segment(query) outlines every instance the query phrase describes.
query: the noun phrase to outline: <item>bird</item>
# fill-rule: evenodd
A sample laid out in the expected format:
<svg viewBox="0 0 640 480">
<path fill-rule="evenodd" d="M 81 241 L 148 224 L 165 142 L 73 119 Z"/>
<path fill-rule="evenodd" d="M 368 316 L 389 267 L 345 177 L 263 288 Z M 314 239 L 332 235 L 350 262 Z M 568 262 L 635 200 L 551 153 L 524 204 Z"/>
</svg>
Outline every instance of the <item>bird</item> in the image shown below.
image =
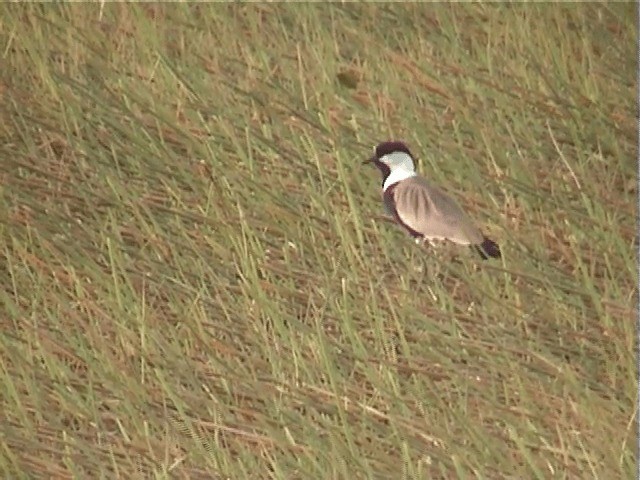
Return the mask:
<svg viewBox="0 0 640 480">
<path fill-rule="evenodd" d="M 484 235 L 472 220 L 449 194 L 417 173 L 414 156 L 403 141 L 385 141 L 374 146 L 374 154 L 363 164 L 374 164 L 382 174 L 382 194 L 384 207 L 388 214 L 414 238 L 416 243 L 427 242 L 432 245 L 437 241 L 447 240 L 457 244 L 471 246 L 483 260 L 502 257 L 499 245 Z"/>
</svg>

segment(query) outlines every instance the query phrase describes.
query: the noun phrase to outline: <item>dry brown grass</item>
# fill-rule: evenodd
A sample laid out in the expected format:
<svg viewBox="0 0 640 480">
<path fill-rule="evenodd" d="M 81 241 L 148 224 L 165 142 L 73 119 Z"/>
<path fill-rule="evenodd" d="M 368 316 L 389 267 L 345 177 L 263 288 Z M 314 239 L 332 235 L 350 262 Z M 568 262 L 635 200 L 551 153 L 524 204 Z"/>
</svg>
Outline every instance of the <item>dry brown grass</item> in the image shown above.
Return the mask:
<svg viewBox="0 0 640 480">
<path fill-rule="evenodd" d="M 636 255 L 636 128 L 634 96 L 634 13 L 631 5 L 236 5 L 64 5 L 5 5 L 0 21 L 3 67 L 0 72 L 0 211 L 2 296 L 0 470 L 5 478 L 628 478 L 635 470 L 636 372 L 635 357 Z M 373 143 L 391 137 L 404 138 L 420 156 L 420 171 L 452 190 L 503 246 L 504 262 L 480 265 L 465 250 L 421 251 L 380 217 L 377 174 L 360 168 Z"/>
</svg>

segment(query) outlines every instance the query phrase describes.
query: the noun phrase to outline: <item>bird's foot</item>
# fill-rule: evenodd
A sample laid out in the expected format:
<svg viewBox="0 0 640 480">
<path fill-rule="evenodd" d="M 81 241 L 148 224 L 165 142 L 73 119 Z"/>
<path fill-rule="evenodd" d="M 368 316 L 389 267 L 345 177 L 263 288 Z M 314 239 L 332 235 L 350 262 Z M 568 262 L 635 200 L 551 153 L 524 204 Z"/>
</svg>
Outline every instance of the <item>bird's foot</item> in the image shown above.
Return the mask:
<svg viewBox="0 0 640 480">
<path fill-rule="evenodd" d="M 420 244 L 420 243 L 424 245 L 428 243 L 432 248 L 437 247 L 439 242 L 434 239 L 431 239 L 424 237 L 420 238 L 416 238 L 416 243 Z"/>
</svg>

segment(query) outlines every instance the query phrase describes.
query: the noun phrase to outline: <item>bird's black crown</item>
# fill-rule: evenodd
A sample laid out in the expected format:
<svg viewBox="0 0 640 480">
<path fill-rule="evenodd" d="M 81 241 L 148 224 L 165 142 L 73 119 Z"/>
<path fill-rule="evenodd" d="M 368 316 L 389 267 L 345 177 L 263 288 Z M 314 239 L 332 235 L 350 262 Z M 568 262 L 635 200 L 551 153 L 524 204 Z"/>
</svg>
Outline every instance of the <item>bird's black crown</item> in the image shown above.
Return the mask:
<svg viewBox="0 0 640 480">
<path fill-rule="evenodd" d="M 378 159 L 385 155 L 396 152 L 403 152 L 409 155 L 413 158 L 413 156 L 405 143 L 401 141 L 387 141 L 381 143 L 376 146 L 375 151 L 375 157 Z"/>
</svg>

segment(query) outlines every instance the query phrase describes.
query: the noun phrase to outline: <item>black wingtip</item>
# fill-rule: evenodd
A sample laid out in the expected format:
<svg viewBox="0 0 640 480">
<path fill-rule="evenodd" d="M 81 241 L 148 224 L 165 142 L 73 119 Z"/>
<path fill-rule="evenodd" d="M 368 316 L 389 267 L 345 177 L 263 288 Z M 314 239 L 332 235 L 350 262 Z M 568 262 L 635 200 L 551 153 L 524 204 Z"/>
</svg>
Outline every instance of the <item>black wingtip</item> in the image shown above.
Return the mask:
<svg viewBox="0 0 640 480">
<path fill-rule="evenodd" d="M 484 237 L 483 242 L 475 247 L 481 258 L 485 260 L 489 258 L 501 258 L 501 252 L 499 246 L 494 242 L 486 237 Z"/>
</svg>

